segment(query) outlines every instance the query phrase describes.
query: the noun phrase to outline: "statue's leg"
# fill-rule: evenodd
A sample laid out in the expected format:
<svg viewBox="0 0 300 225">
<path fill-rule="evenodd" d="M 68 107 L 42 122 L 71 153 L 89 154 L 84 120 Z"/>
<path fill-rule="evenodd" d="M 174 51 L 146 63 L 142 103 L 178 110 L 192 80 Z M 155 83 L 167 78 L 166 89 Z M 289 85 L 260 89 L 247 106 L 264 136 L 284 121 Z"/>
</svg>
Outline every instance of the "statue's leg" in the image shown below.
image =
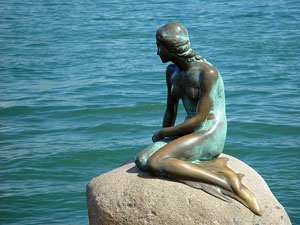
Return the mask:
<svg viewBox="0 0 300 225">
<path fill-rule="evenodd" d="M 135 163 L 137 167 L 143 171 L 147 171 L 147 164 L 148 160 L 153 154 L 166 145 L 173 140 L 174 140 L 178 137 L 170 137 L 154 143 L 146 148 L 137 155 L 135 159 Z"/>
<path fill-rule="evenodd" d="M 136 156 L 135 161 L 136 166 L 143 171 L 146 171 L 147 169 L 147 162 L 150 157 L 158 150 L 165 145 L 160 146 L 157 146 L 157 144 L 155 145 L 151 145 L 146 148 L 143 150 Z M 166 145 L 167 143 L 164 144 Z"/>
<path fill-rule="evenodd" d="M 216 174 L 196 164 L 189 162 L 195 159 L 201 159 L 203 152 L 208 152 L 204 149 L 202 147 L 206 148 L 210 146 L 207 142 L 209 142 L 205 131 L 199 131 L 179 138 L 169 143 L 161 148 L 157 151 L 149 158 L 148 163 L 148 167 L 149 171 L 155 174 L 159 175 L 163 175 L 179 180 L 184 180 L 199 181 L 220 186 L 226 190 L 232 191 L 231 186 L 227 183 L 225 177 L 219 174 Z M 213 154 L 211 158 L 215 157 Z M 211 151 L 214 152 L 219 152 L 217 151 Z"/>
<path fill-rule="evenodd" d="M 147 167 L 150 172 L 157 175 L 162 175 L 178 180 L 197 181 L 219 186 L 223 189 L 236 195 L 241 198 L 243 203 L 247 206 L 254 212 L 260 216 L 260 209 L 256 199 L 252 192 L 247 189 L 241 182 L 241 177 L 225 165 L 219 167 L 218 164 L 216 168 L 213 162 L 208 161 L 202 164 L 198 164 L 189 162 L 188 161 L 195 158 L 195 156 L 202 154 L 196 151 L 200 149 L 202 143 L 204 147 L 211 146 L 206 144 L 207 140 L 207 135 L 204 131 L 190 134 L 179 138 L 167 144 L 154 153 L 149 159 Z"/>
</svg>

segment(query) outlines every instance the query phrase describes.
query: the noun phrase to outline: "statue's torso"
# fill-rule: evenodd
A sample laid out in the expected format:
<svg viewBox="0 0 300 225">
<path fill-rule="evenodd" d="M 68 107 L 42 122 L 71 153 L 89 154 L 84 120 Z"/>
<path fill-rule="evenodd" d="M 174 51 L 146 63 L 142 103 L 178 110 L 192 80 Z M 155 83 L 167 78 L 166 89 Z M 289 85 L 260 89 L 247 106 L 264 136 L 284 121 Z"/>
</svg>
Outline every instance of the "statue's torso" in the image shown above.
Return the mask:
<svg viewBox="0 0 300 225">
<path fill-rule="evenodd" d="M 176 67 L 172 75 L 170 80 L 171 86 L 171 95 L 182 100 L 185 109 L 187 113 L 187 119 L 193 117 L 196 113 L 197 107 L 199 100 L 201 92 L 201 83 L 203 79 L 203 74 L 201 74 L 202 67 L 201 64 L 198 66 L 196 66 L 186 72 L 181 71 Z M 225 103 L 224 88 L 223 81 L 220 75 L 219 75 L 217 80 L 212 89 L 210 94 L 212 99 L 213 104 L 209 114 L 212 115 L 210 118 L 218 118 L 219 122 L 221 120 L 226 122 Z"/>
</svg>

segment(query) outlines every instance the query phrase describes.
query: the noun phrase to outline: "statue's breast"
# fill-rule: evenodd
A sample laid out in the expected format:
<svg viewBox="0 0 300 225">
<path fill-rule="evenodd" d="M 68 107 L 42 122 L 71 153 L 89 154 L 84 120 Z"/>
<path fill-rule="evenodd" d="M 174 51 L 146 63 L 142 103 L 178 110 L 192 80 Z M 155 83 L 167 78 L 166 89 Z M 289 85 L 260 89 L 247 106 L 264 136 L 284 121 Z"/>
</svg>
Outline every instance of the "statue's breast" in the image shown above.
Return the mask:
<svg viewBox="0 0 300 225">
<path fill-rule="evenodd" d="M 187 96 L 193 100 L 198 100 L 200 95 L 201 90 L 200 89 L 201 78 L 199 74 L 194 72 L 192 73 L 187 73 L 182 76 L 182 87 L 184 92 Z"/>
</svg>

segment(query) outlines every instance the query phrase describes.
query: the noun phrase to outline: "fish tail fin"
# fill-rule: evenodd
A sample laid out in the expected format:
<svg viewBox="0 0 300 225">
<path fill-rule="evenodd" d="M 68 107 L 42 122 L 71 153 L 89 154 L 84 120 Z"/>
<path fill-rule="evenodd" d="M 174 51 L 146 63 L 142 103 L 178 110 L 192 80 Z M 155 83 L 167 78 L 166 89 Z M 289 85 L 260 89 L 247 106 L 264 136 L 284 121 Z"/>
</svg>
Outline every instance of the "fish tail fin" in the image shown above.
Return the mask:
<svg viewBox="0 0 300 225">
<path fill-rule="evenodd" d="M 231 201 L 228 197 L 224 195 L 223 190 L 217 186 L 201 182 L 191 181 L 186 180 L 182 180 L 180 181 L 188 185 L 197 189 L 200 189 L 213 196 L 227 202 L 231 202 Z"/>
</svg>

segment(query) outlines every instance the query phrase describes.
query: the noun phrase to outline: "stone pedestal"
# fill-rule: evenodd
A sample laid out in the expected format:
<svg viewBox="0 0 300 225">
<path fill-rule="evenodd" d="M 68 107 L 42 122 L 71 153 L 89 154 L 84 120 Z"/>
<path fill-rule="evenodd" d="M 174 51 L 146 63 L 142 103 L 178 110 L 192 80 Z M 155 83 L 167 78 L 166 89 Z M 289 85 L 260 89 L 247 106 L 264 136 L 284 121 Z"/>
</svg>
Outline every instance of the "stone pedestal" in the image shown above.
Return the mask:
<svg viewBox="0 0 300 225">
<path fill-rule="evenodd" d="M 225 202 L 210 195 L 201 190 L 193 188 L 178 182 L 162 178 L 152 176 L 139 170 L 132 161 L 114 170 L 97 177 L 90 181 L 87 187 L 87 201 L 89 218 L 90 224 L 104 225 L 121 224 L 125 225 L 162 224 L 168 224 L 173 225 L 180 224 L 231 225 L 267 225 L 282 224 L 286 225 L 291 223 L 287 214 L 282 206 L 273 195 L 268 186 L 260 175 L 250 167 L 241 161 L 229 155 L 222 154 L 221 157 L 225 157 L 229 158 L 228 166 L 237 172 L 245 174 L 242 183 L 252 191 L 256 196 L 261 206 L 263 215 L 258 217 L 251 211 L 239 202 L 232 199 L 231 203 Z"/>
</svg>

